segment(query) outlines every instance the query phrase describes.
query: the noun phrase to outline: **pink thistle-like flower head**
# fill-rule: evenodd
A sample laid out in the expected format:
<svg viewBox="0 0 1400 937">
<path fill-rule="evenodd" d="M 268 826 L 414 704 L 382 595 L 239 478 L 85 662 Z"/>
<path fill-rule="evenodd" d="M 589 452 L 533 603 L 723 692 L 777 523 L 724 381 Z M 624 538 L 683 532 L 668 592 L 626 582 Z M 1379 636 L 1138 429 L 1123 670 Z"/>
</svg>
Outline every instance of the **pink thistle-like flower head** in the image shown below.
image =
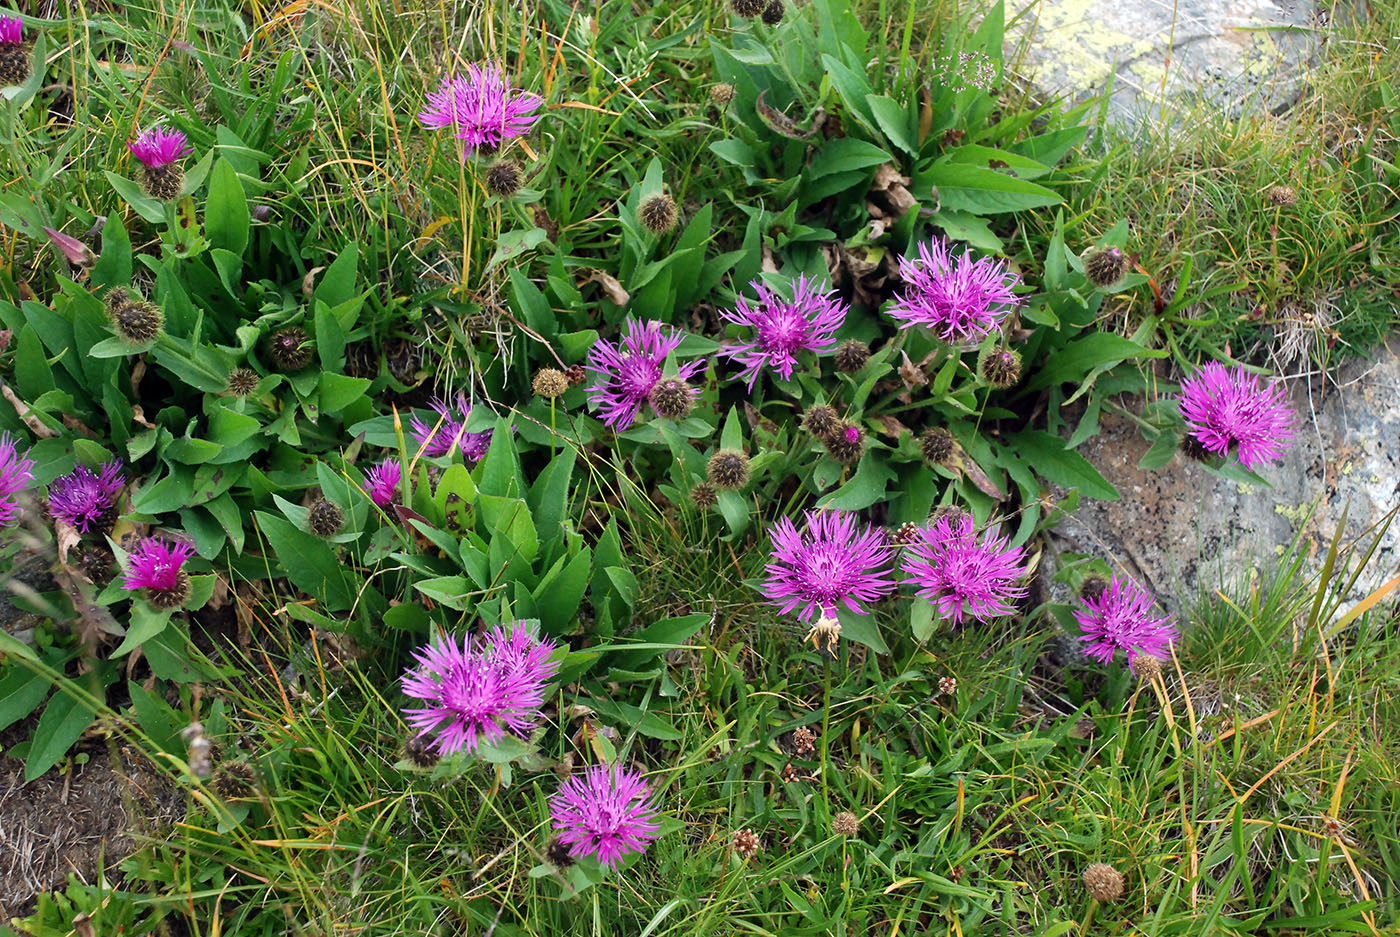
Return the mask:
<svg viewBox="0 0 1400 937">
<path fill-rule="evenodd" d="M 1295 437 L 1295 412 L 1285 404 L 1286 393 L 1281 382 L 1267 381 L 1242 367 L 1230 370 L 1218 362 L 1210 362 L 1183 382 L 1178 399 L 1181 413 L 1190 434 L 1209 452 L 1224 457 L 1235 445 L 1240 463 L 1249 469 L 1280 459 L 1286 443 Z"/>
<path fill-rule="evenodd" d="M 49 487 L 49 505 L 51 513 L 85 534 L 92 524 L 101 522 L 106 514 L 111 511 L 125 482 L 120 461 L 107 462 L 97 474 L 85 466 L 80 465 L 72 472 L 53 481 Z"/>
<path fill-rule="evenodd" d="M 524 736 L 533 725 L 544 699 L 544 688 L 559 668 L 550 658 L 557 646 L 538 637 L 534 630 L 517 622 L 476 639 L 464 637 L 459 645 L 451 636 L 437 639 L 415 653 L 416 666 L 405 674 L 402 687 L 407 696 L 427 702 L 428 706 L 403 711 L 421 739 L 436 735 L 432 746 L 445 755 L 462 751 L 475 752 L 481 744 L 498 741 L 509 731 Z"/>
<path fill-rule="evenodd" d="M 590 350 L 585 368 L 602 378 L 587 390 L 590 404 L 600 415 L 604 423 L 617 431 L 630 427 L 662 376 L 665 358 L 681 344 L 684 336 L 673 330 L 666 330 L 656 321 L 640 322 L 629 317 L 620 341 L 598 340 Z M 686 382 L 705 366 L 701 358 L 679 367 L 678 377 Z"/>
<path fill-rule="evenodd" d="M 940 239 L 918 245 L 918 260 L 900 258 L 899 270 L 906 287 L 888 310 L 889 315 L 900 322 L 900 328 L 924 325 L 945 341 L 955 343 L 979 340 L 998 327 L 1020 303 L 1012 289 L 1021 282 L 1017 275 L 1009 271 L 1005 262 L 991 258 L 973 259 L 966 248 L 961 258 L 955 259 L 946 242 Z"/>
<path fill-rule="evenodd" d="M 0 43 L 11 44 L 17 44 L 23 42 L 23 27 L 22 20 L 16 17 L 0 16 Z"/>
<path fill-rule="evenodd" d="M 183 565 L 195 552 L 195 545 L 181 540 L 171 542 L 155 537 L 149 537 L 142 540 L 128 555 L 129 568 L 123 581 L 123 587 L 129 590 L 148 589 L 158 592 L 166 592 L 180 588 L 180 578 Z"/>
<path fill-rule="evenodd" d="M 1170 643 L 1179 635 L 1173 619 L 1153 614 L 1154 596 L 1133 579 L 1114 575 L 1107 589 L 1081 597 L 1074 615 L 1083 632 L 1079 639 L 1087 643 L 1085 650 L 1089 656 L 1103 663 L 1111 662 L 1119 651 L 1125 652 L 1130 669 L 1139 654 L 1162 660 L 1170 655 Z"/>
<path fill-rule="evenodd" d="M 437 91 L 427 94 L 427 106 L 418 116 L 424 127 L 431 130 L 450 129 L 456 138 L 464 142 L 462 161 L 466 162 L 468 153 L 481 149 L 494 151 L 510 139 L 525 135 L 541 115 L 532 113 L 543 105 L 543 98 L 531 93 L 512 91 L 497 65 L 469 65 L 466 75 L 448 74 L 443 77 Z"/>
<path fill-rule="evenodd" d="M 12 526 L 18 514 L 18 505 L 15 495 L 27 486 L 33 478 L 34 461 L 19 456 L 17 440 L 6 431 L 0 434 L 0 527 Z"/>
<path fill-rule="evenodd" d="M 372 467 L 365 473 L 365 488 L 374 504 L 382 508 L 387 506 L 395 501 L 397 490 L 403 472 L 398 459 L 391 458 L 383 461 Z"/>
<path fill-rule="evenodd" d="M 139 135 L 135 141 L 127 143 L 131 153 L 144 165 L 150 169 L 158 169 L 168 165 L 190 152 L 191 148 L 184 133 L 178 130 L 170 130 L 157 123 Z"/>
<path fill-rule="evenodd" d="M 787 518 L 781 518 L 774 527 L 772 559 L 766 569 L 767 578 L 762 587 L 766 598 L 785 614 L 796 610 L 801 621 L 808 622 L 815 616 L 835 617 L 836 606 L 841 605 L 856 614 L 868 614 L 862 604 L 878 601 L 894 589 L 894 584 L 885 567 L 891 556 L 891 550 L 881 532 L 863 524 L 859 529 L 854 513 L 817 509 L 806 513 L 806 531 L 801 531 Z"/>
<path fill-rule="evenodd" d="M 458 447 L 467 463 L 473 464 L 486 455 L 490 445 L 492 430 L 476 433 L 463 432 L 472 407 L 464 394 L 457 394 L 453 406 L 438 398 L 430 402 L 431 408 L 439 414 L 442 420 L 427 424 L 414 415 L 410 421 L 411 433 L 425 455 L 431 457 L 450 455 Z"/>
<path fill-rule="evenodd" d="M 805 350 L 820 354 L 835 351 L 834 335 L 844 323 L 847 308 L 833 292 L 822 292 L 816 282 L 800 274 L 793 286 L 793 300 L 783 299 L 758 279 L 749 284 L 759 297 L 752 303 L 740 295 L 734 311 L 722 310 L 719 315 L 726 321 L 755 330 L 751 341 L 724 347 L 721 352 L 745 366 L 739 377 L 745 378 L 751 391 L 763 367 L 770 367 L 782 380 L 790 379 L 798 353 Z"/>
<path fill-rule="evenodd" d="M 552 825 L 572 858 L 592 857 L 605 869 L 611 868 L 628 855 L 644 852 L 658 834 L 657 811 L 648 786 L 636 771 L 617 765 L 595 765 L 587 768 L 581 777 L 575 775 L 564 780 L 550 802 Z"/>
<path fill-rule="evenodd" d="M 995 530 L 987 529 L 979 539 L 970 514 L 941 517 L 929 527 L 917 529 L 904 561 L 904 571 L 910 576 L 902 582 L 916 586 L 917 594 L 930 600 L 940 616 L 960 626 L 965 616 L 982 622 L 1014 612 L 1012 602 L 1027 593 L 1020 581 L 1025 573 L 1022 563 L 1024 550 L 1009 546 L 1006 537 L 998 537 Z"/>
</svg>

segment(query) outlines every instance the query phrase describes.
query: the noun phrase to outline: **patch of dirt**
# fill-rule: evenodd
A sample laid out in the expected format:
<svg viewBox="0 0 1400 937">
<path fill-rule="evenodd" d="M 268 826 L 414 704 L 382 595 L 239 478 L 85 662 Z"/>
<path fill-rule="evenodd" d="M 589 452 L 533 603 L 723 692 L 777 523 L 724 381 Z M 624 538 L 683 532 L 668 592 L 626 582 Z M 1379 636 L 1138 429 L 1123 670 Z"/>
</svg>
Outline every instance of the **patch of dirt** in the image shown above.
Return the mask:
<svg viewBox="0 0 1400 937">
<path fill-rule="evenodd" d="M 185 815 L 184 793 L 163 773 L 139 752 L 121 745 L 111 756 L 104 745 L 87 746 L 89 760 L 64 774 L 55 769 L 26 784 L 23 761 L 0 757 L 0 921 L 33 913 L 39 893 L 66 886 L 70 872 L 86 882 L 94 882 L 100 865 L 112 879 L 117 865 L 136 850 L 140 835 L 155 835 Z"/>
</svg>

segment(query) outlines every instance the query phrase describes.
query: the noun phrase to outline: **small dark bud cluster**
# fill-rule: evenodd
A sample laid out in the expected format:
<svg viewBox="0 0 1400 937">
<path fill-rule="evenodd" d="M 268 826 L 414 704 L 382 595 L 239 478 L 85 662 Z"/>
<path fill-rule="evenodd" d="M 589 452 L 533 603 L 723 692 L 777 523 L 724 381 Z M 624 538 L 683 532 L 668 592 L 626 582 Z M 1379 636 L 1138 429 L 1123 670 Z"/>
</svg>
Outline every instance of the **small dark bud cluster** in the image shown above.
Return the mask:
<svg viewBox="0 0 1400 937">
<path fill-rule="evenodd" d="M 816 438 L 823 441 L 840 428 L 842 421 L 837 411 L 832 407 L 818 404 L 809 408 L 804 415 L 802 421 L 804 428 Z"/>
<path fill-rule="evenodd" d="M 169 589 L 161 589 L 147 588 L 145 592 L 147 600 L 156 608 L 162 610 L 169 610 L 179 607 L 188 599 L 191 589 L 191 584 L 188 574 L 183 570 L 179 570 L 175 586 Z"/>
<path fill-rule="evenodd" d="M 564 843 L 557 839 L 552 839 L 546 847 L 545 855 L 550 863 L 559 869 L 565 869 L 573 865 L 575 860 Z"/>
<path fill-rule="evenodd" d="M 182 190 L 185 178 L 183 170 L 175 162 L 161 166 L 153 167 L 142 165 L 141 170 L 141 186 L 144 193 L 150 197 L 162 201 L 171 201 L 178 198 Z"/>
<path fill-rule="evenodd" d="M 406 741 L 404 751 L 408 760 L 419 768 L 431 768 L 439 762 L 439 754 L 429 739 L 415 734 Z"/>
<path fill-rule="evenodd" d="M 27 42 L 0 42 L 0 87 L 22 86 L 28 79 L 31 73 L 30 53 Z"/>
<path fill-rule="evenodd" d="M 123 339 L 138 346 L 152 341 L 160 335 L 164 324 L 163 312 L 160 308 L 144 300 L 125 289 L 118 287 L 111 290 L 106 294 L 104 302 L 114 328 Z"/>
<path fill-rule="evenodd" d="M 239 397 L 247 397 L 255 391 L 260 381 L 259 375 L 251 369 L 240 367 L 232 370 L 228 378 L 227 389 L 229 393 Z"/>
<path fill-rule="evenodd" d="M 656 384 L 649 395 L 649 403 L 659 416 L 672 421 L 684 419 L 693 410 L 695 393 L 693 388 L 683 380 L 676 378 L 666 378 Z"/>
<path fill-rule="evenodd" d="M 643 226 L 653 233 L 659 235 L 670 231 L 676 224 L 678 216 L 676 204 L 669 196 L 661 193 L 655 193 L 642 200 L 638 209 L 638 219 Z"/>
<path fill-rule="evenodd" d="M 492 165 L 486 172 L 486 187 L 492 194 L 502 198 L 506 198 L 514 194 L 520 189 L 522 181 L 521 171 L 513 161 L 505 160 Z"/>
<path fill-rule="evenodd" d="M 783 0 L 768 0 L 760 15 L 762 22 L 769 26 L 776 26 L 781 23 L 785 13 L 785 8 Z"/>
<path fill-rule="evenodd" d="M 720 490 L 738 490 L 744 488 L 750 480 L 750 462 L 747 454 L 737 450 L 721 450 L 710 458 L 707 468 L 707 476 L 710 483 Z"/>
<path fill-rule="evenodd" d="M 717 503 L 717 494 L 714 486 L 707 482 L 699 482 L 692 488 L 690 494 L 693 503 L 700 511 L 707 511 Z"/>
<path fill-rule="evenodd" d="M 586 369 L 580 365 L 576 364 L 570 366 L 563 372 L 570 386 L 580 386 L 586 381 L 587 377 Z"/>
<path fill-rule="evenodd" d="M 1005 389 L 1015 386 L 1020 380 L 1022 372 L 1021 358 L 1018 353 L 1010 349 L 993 348 L 982 360 L 980 370 L 983 380 L 994 388 Z"/>
<path fill-rule="evenodd" d="M 310 363 L 312 354 L 307 333 L 298 326 L 289 326 L 273 331 L 268 343 L 269 354 L 276 367 L 285 372 L 299 371 Z"/>
<path fill-rule="evenodd" d="M 1110 582 L 1102 576 L 1095 574 L 1090 574 L 1081 581 L 1078 591 L 1081 597 L 1087 599 L 1098 599 L 1104 592 L 1110 588 Z"/>
<path fill-rule="evenodd" d="M 1298 193 L 1293 187 L 1285 185 L 1274 185 L 1267 192 L 1267 198 L 1272 205 L 1279 207 L 1288 207 L 1296 204 L 1298 200 Z"/>
<path fill-rule="evenodd" d="M 1085 275 L 1095 286 L 1107 288 L 1120 280 L 1126 271 L 1126 258 L 1118 248 L 1108 248 L 1090 253 L 1084 260 Z"/>
<path fill-rule="evenodd" d="M 740 829 L 734 833 L 733 840 L 734 852 L 744 860 L 751 859 L 761 851 L 761 843 L 759 837 L 751 831 L 746 829 Z"/>
<path fill-rule="evenodd" d="M 848 340 L 840 345 L 835 354 L 835 364 L 838 371 L 844 373 L 855 373 L 861 370 L 869 360 L 871 351 L 869 345 L 857 340 Z"/>
<path fill-rule="evenodd" d="M 939 464 L 945 463 L 950 459 L 954 452 L 956 444 L 954 437 L 946 428 L 934 427 L 924 432 L 919 438 L 919 445 L 925 459 L 930 463 Z"/>
<path fill-rule="evenodd" d="M 344 515 L 342 510 L 337 504 L 320 497 L 309 506 L 307 517 L 307 524 L 310 531 L 322 537 L 330 537 L 340 532 L 344 524 Z"/>
<path fill-rule="evenodd" d="M 828 454 L 836 461 L 848 465 L 858 462 L 864 451 L 864 440 L 860 427 L 843 419 L 838 425 L 823 441 Z"/>
<path fill-rule="evenodd" d="M 760 15 L 764 10 L 767 4 L 767 0 L 731 0 L 731 7 L 736 15 L 746 18 L 752 18 Z"/>
</svg>

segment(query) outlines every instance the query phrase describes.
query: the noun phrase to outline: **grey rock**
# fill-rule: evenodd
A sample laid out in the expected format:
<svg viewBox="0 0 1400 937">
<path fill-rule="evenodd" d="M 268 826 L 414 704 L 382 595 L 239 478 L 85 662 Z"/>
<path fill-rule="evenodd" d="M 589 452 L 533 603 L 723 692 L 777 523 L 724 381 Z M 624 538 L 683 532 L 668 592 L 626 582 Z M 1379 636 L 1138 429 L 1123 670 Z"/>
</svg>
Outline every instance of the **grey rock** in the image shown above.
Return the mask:
<svg viewBox="0 0 1400 937">
<path fill-rule="evenodd" d="M 1319 568 L 1344 512 L 1347 519 L 1343 544 L 1359 542 L 1361 553 L 1379 533 L 1386 515 L 1400 505 L 1400 337 L 1372 351 L 1370 360 L 1352 359 L 1334 377 L 1292 380 L 1289 393 L 1300 418 L 1300 434 L 1281 462 L 1258 471 L 1272 487 L 1245 484 L 1224 478 L 1179 452 L 1165 468 L 1145 472 L 1136 466 L 1149 446 L 1130 419 L 1104 416 L 1101 433 L 1078 448 L 1120 492 L 1119 501 L 1082 500 L 1080 508 L 1049 534 L 1051 561 L 1068 551 L 1104 557 L 1116 571 L 1131 573 L 1153 589 L 1169 610 L 1179 615 L 1201 590 L 1214 590 L 1279 560 L 1295 537 L 1300 537 L 1311 571 Z M 1385 530 L 1374 556 L 1346 598 L 1354 603 L 1397 573 L 1400 554 L 1399 521 Z"/>
<path fill-rule="evenodd" d="M 1298 98 L 1301 72 L 1317 47 L 1320 26 L 1326 17 L 1312 0 L 1042 0 L 1025 8 L 1015 3 L 1007 5 L 1008 41 L 1025 42 L 1026 54 L 1020 67 L 1042 91 L 1079 101 L 1112 87 L 1107 110 L 1110 121 L 1121 124 L 1163 115 L 1163 104 L 1188 98 L 1234 114 L 1245 108 L 1281 110 Z"/>
</svg>

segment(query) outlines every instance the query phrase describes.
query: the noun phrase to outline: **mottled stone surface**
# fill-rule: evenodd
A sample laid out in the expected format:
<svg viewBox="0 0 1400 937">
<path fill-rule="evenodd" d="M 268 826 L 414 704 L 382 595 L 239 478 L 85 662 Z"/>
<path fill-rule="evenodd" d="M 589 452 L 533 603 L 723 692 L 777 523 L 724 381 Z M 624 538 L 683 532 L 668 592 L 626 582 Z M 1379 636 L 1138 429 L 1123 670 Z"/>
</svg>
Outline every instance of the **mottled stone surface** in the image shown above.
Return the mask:
<svg viewBox="0 0 1400 937">
<path fill-rule="evenodd" d="M 1273 488 L 1252 486 L 1225 479 L 1179 453 L 1161 470 L 1145 472 L 1136 467 L 1148 446 L 1129 419 L 1104 417 L 1103 432 L 1078 448 L 1119 490 L 1121 499 L 1115 502 L 1087 500 L 1050 535 L 1052 549 L 1105 556 L 1114 568 L 1138 575 L 1178 612 L 1177 598 L 1194 596 L 1198 587 L 1214 588 L 1273 560 L 1301 532 L 1317 568 L 1345 509 L 1348 534 L 1370 542 L 1366 531 L 1400 503 L 1400 337 L 1372 351 L 1372 360 L 1347 362 L 1333 380 L 1295 380 L 1289 389 L 1302 423 L 1300 436 L 1282 463 L 1259 470 Z M 1400 522 L 1391 526 L 1349 599 L 1356 600 L 1400 571 Z"/>
<path fill-rule="evenodd" d="M 1112 84 L 1108 117 L 1120 123 L 1162 113 L 1161 103 L 1189 96 L 1233 112 L 1248 107 L 1275 110 L 1289 106 L 1298 95 L 1300 72 L 1316 46 L 1319 17 L 1315 0 L 1037 0 L 1007 5 L 1008 41 L 1019 41 L 1029 36 L 1029 47 L 1021 68 L 1042 90 L 1076 100 L 1100 93 Z"/>
</svg>

